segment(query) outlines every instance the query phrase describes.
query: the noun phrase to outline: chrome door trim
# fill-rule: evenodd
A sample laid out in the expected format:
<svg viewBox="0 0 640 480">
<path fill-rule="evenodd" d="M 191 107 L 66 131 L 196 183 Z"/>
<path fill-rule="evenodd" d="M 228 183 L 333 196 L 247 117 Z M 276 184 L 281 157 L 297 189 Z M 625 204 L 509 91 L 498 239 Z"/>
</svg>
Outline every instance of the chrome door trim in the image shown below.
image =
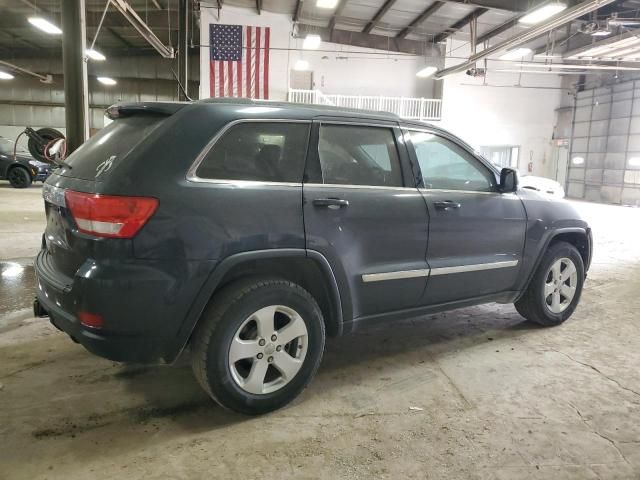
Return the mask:
<svg viewBox="0 0 640 480">
<path fill-rule="evenodd" d="M 494 269 L 515 267 L 520 262 L 517 260 L 512 260 L 508 261 L 503 261 L 487 263 L 456 266 L 444 267 L 435 268 L 431 269 L 431 276 L 439 275 L 470 272 Z"/>
<path fill-rule="evenodd" d="M 390 190 L 411 191 L 417 193 L 416 187 L 400 187 L 386 186 L 364 185 L 342 184 L 335 184 L 313 183 L 304 183 L 304 187 L 312 187 L 316 188 L 320 187 L 337 188 L 362 189 L 373 189 Z"/>
<path fill-rule="evenodd" d="M 419 269 L 415 270 L 411 270 L 390 272 L 381 273 L 365 274 L 362 275 L 362 279 L 365 283 L 389 280 L 404 279 L 421 277 L 425 277 L 429 276 L 430 269 Z"/>
<path fill-rule="evenodd" d="M 241 180 L 210 179 L 198 177 L 196 171 L 206 156 L 220 138 L 231 128 L 236 125 L 243 123 L 302 123 L 311 124 L 313 120 L 287 119 L 281 118 L 277 119 L 265 118 L 246 118 L 234 120 L 224 125 L 207 144 L 198 155 L 186 174 L 186 180 L 191 182 L 204 183 L 224 183 L 251 182 L 255 184 L 295 185 L 299 187 L 300 183 L 274 182 L 261 182 Z"/>
<path fill-rule="evenodd" d="M 363 274 L 362 279 L 365 283 L 390 280 L 415 278 L 449 274 L 462 273 L 487 270 L 503 268 L 508 268 L 517 266 L 520 261 L 517 260 L 495 262 L 445 267 L 398 271 L 367 274 Z"/>
</svg>

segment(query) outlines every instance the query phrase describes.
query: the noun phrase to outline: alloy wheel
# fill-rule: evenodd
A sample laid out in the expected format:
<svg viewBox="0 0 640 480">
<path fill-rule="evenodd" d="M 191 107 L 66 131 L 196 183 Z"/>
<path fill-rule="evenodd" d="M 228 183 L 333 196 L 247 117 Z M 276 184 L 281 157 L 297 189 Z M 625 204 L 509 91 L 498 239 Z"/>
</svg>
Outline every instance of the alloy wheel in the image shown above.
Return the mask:
<svg viewBox="0 0 640 480">
<path fill-rule="evenodd" d="M 274 392 L 282 388 L 292 380 L 302 367 L 308 349 L 308 334 L 307 327 L 303 319 L 294 309 L 281 305 L 275 305 L 262 308 L 250 315 L 240 326 L 233 337 L 228 354 L 229 365 L 233 379 L 241 389 L 253 394 L 265 394 Z"/>
<path fill-rule="evenodd" d="M 551 266 L 545 278 L 544 291 L 544 300 L 547 307 L 553 314 L 560 314 L 569 307 L 575 295 L 577 286 L 577 270 L 573 261 L 568 258 L 559 258 Z"/>
</svg>

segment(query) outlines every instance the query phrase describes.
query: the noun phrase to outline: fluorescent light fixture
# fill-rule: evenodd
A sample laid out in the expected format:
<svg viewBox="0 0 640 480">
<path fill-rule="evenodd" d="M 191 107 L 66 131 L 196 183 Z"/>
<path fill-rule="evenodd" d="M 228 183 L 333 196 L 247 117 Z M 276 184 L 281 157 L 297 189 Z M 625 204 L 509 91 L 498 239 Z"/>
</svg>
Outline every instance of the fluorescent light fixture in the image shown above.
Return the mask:
<svg viewBox="0 0 640 480">
<path fill-rule="evenodd" d="M 62 34 L 62 30 L 50 22 L 43 18 L 39 17 L 29 17 L 28 20 L 32 25 L 41 30 L 49 34 L 57 35 Z"/>
<path fill-rule="evenodd" d="M 525 25 L 532 25 L 540 23 L 545 20 L 559 13 L 567 8 L 567 4 L 560 2 L 551 2 L 533 10 L 522 17 L 518 22 Z"/>
<path fill-rule="evenodd" d="M 117 84 L 116 80 L 112 79 L 114 78 L 106 77 L 97 77 L 97 81 L 105 85 L 112 86 Z"/>
<path fill-rule="evenodd" d="M 628 161 L 628 165 L 634 167 L 640 167 L 640 157 L 630 157 Z"/>
<path fill-rule="evenodd" d="M 427 78 L 433 75 L 438 69 L 437 67 L 433 66 L 427 66 L 416 73 L 416 76 L 422 78 Z"/>
<path fill-rule="evenodd" d="M 591 33 L 591 36 L 602 37 L 611 35 L 612 33 L 611 31 L 604 29 L 600 29 L 602 30 L 596 30 Z"/>
<path fill-rule="evenodd" d="M 0 71 L 0 79 L 3 80 L 9 80 L 14 78 L 15 77 L 11 74 L 3 71 Z"/>
<path fill-rule="evenodd" d="M 87 49 L 85 53 L 90 59 L 98 61 L 102 61 L 106 60 L 106 57 L 100 52 L 94 49 Z"/>
<path fill-rule="evenodd" d="M 310 65 L 308 61 L 302 59 L 298 59 L 300 60 L 297 60 L 294 66 L 294 70 L 299 71 L 306 71 L 310 69 Z"/>
<path fill-rule="evenodd" d="M 335 8 L 337 6 L 338 0 L 317 0 L 316 5 L 318 8 L 331 9 Z"/>
<path fill-rule="evenodd" d="M 523 57 L 532 53 L 532 49 L 528 48 L 517 48 L 507 52 L 499 58 L 502 60 L 514 60 L 519 59 Z"/>
<path fill-rule="evenodd" d="M 305 38 L 303 42 L 303 49 L 318 49 L 321 44 L 322 41 L 320 36 L 316 34 L 308 34 Z"/>
<path fill-rule="evenodd" d="M 572 158 L 572 164 L 576 165 L 580 165 L 584 164 L 584 157 L 577 156 Z"/>
</svg>

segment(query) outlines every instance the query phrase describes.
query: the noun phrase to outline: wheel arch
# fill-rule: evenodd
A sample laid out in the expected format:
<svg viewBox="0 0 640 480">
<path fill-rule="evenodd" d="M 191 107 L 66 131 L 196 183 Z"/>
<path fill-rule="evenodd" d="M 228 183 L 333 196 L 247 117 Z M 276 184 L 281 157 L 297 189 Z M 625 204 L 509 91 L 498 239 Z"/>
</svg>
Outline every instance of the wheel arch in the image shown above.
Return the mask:
<svg viewBox="0 0 640 480">
<path fill-rule="evenodd" d="M 326 258 L 318 252 L 302 249 L 269 249 L 237 253 L 226 258 L 216 266 L 193 303 L 178 333 L 177 352 L 168 352 L 166 360 L 173 361 L 187 345 L 209 301 L 221 288 L 237 279 L 253 276 L 273 276 L 283 278 L 298 284 L 304 288 L 316 299 L 323 313 L 326 331 L 329 336 L 342 336 L 345 314 L 348 310 L 348 304 L 345 304 L 345 295 L 341 295 L 333 269 Z"/>
<path fill-rule="evenodd" d="M 527 278 L 516 300 L 520 298 L 527 289 L 540 264 L 545 253 L 553 242 L 565 241 L 576 247 L 583 259 L 585 276 L 590 265 L 592 257 L 592 236 L 590 228 L 574 227 L 566 227 L 552 230 L 544 241 L 543 246 L 538 252 L 537 256 L 532 268 L 528 273 Z"/>
<path fill-rule="evenodd" d="M 17 168 L 21 168 L 25 170 L 29 175 L 33 182 L 34 176 L 29 168 L 22 164 L 18 162 L 15 162 L 10 164 L 7 168 L 5 176 L 8 178 L 11 171 L 12 171 Z"/>
</svg>

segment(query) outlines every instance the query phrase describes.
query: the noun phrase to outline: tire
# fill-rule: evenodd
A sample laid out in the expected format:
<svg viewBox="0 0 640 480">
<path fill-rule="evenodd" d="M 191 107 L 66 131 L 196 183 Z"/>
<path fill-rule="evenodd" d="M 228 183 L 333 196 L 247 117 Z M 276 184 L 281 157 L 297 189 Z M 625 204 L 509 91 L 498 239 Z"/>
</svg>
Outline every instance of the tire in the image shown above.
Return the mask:
<svg viewBox="0 0 640 480">
<path fill-rule="evenodd" d="M 551 244 L 545 253 L 527 289 L 519 300 L 515 301 L 515 307 L 519 314 L 528 320 L 543 326 L 555 326 L 561 324 L 572 315 L 579 302 L 585 278 L 583 260 L 576 247 L 566 242 L 559 241 Z M 571 274 L 571 264 L 575 269 L 575 278 Z M 573 286 L 573 297 L 569 295 Z"/>
<path fill-rule="evenodd" d="M 23 167 L 18 166 L 12 168 L 8 173 L 7 177 L 12 187 L 21 189 L 26 188 L 30 186 L 32 182 L 32 178 L 30 174 L 27 169 Z"/>
<path fill-rule="evenodd" d="M 309 383 L 317 371 L 324 351 L 325 329 L 322 313 L 314 298 L 300 286 L 286 280 L 271 278 L 251 278 L 234 282 L 215 295 L 206 309 L 191 339 L 191 358 L 193 371 L 199 383 L 210 396 L 223 407 L 243 414 L 252 415 L 264 414 L 282 407 L 298 396 Z M 300 336 L 285 344 L 280 344 L 294 333 L 305 331 L 307 336 Z M 269 317 L 273 319 L 273 328 L 261 327 Z M 242 346 L 242 355 L 236 354 L 238 345 Z M 291 374 L 287 379 L 283 372 L 287 368 Z M 246 356 L 245 346 L 250 349 L 251 356 Z M 295 329 L 286 331 L 286 327 L 295 325 Z M 264 370 L 263 380 L 259 382 L 260 374 Z M 274 338 L 267 331 L 277 334 Z M 233 362 L 233 356 L 241 358 Z"/>
</svg>

